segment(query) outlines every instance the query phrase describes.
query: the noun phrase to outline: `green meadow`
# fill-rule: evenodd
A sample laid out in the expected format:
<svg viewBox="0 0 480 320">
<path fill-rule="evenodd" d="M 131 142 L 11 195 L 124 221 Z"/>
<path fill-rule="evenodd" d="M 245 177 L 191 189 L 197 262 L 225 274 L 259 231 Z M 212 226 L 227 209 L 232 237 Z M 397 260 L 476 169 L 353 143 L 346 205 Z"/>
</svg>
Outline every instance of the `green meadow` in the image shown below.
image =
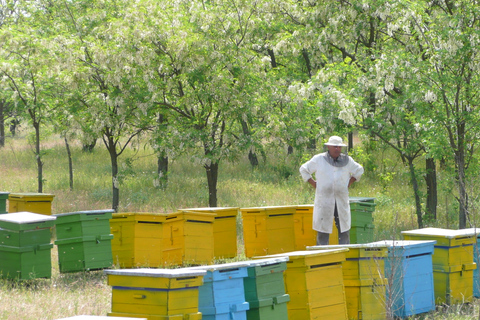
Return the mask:
<svg viewBox="0 0 480 320">
<path fill-rule="evenodd" d="M 0 280 L 0 319 L 46 319 L 50 320 L 79 315 L 106 315 L 110 310 L 111 290 L 102 271 L 83 272 L 68 274 L 59 273 L 55 246 L 52 250 L 52 278 L 27 281 Z M 205 172 L 201 164 L 184 156 L 170 160 L 167 188 L 159 188 L 157 182 L 156 156 L 145 141 L 127 150 L 120 158 L 120 212 L 172 212 L 181 208 L 208 206 L 208 193 Z M 237 162 L 221 162 L 218 183 L 218 205 L 224 207 L 241 207 L 313 204 L 314 193 L 312 188 L 301 180 L 298 167 L 315 153 L 287 155 L 286 149 L 278 147 L 267 147 L 266 156 L 254 170 L 250 165 L 246 153 Z M 83 152 L 81 143 L 71 141 L 74 176 L 74 189 L 70 191 L 67 153 L 63 140 L 55 135 L 44 139 L 42 146 L 44 151 L 44 193 L 53 194 L 52 213 L 56 214 L 84 210 L 106 209 L 111 207 L 111 182 L 109 157 L 100 139 L 92 152 Z M 350 195 L 358 197 L 375 197 L 377 205 L 374 214 L 375 229 L 374 240 L 401 239 L 401 230 L 417 229 L 413 195 L 409 182 L 408 171 L 394 155 L 384 151 L 367 154 L 360 149 L 351 153 L 358 162 L 368 164 L 363 179 L 352 187 Z M 0 192 L 20 193 L 25 192 L 37 192 L 37 171 L 33 149 L 25 132 L 19 132 L 14 138 L 7 137 L 5 145 L 0 151 Z M 437 221 L 427 221 L 428 226 L 455 228 L 457 223 L 457 208 L 452 191 L 456 187 L 439 172 L 439 201 Z M 475 302 L 451 306 L 439 306 L 437 311 L 410 318 L 415 319 L 478 319 L 479 303 Z M 239 217 L 237 230 L 241 231 L 241 221 Z M 238 248 L 242 248 L 241 237 Z"/>
</svg>

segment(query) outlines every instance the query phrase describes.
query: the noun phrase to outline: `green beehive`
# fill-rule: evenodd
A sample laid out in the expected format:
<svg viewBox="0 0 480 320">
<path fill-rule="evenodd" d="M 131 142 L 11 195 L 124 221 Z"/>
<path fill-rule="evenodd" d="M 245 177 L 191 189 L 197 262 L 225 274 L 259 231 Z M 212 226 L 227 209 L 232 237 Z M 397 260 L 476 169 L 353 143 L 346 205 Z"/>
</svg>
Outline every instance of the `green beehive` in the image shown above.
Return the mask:
<svg viewBox="0 0 480 320">
<path fill-rule="evenodd" d="M 244 278 L 244 282 L 245 298 L 250 307 L 246 314 L 248 320 L 288 320 L 287 302 L 290 301 L 290 296 L 285 291 L 284 272 L 286 269 L 286 263 L 289 257 L 280 257 L 278 258 L 273 258 L 250 261 L 251 264 L 247 267 L 248 276 Z"/>
<path fill-rule="evenodd" d="M 73 272 L 99 269 L 111 267 L 113 263 L 111 240 L 113 236 L 110 232 L 110 226 L 109 221 L 112 217 L 113 210 L 112 209 L 101 210 L 81 211 L 54 215 L 57 217 L 56 232 L 56 239 L 55 243 L 58 247 L 58 258 L 60 273 Z"/>
<path fill-rule="evenodd" d="M 6 207 L 8 196 L 9 198 L 9 193 L 7 192 L 0 192 L 0 214 L 4 214 L 7 213 Z"/>
<path fill-rule="evenodd" d="M 351 221 L 350 240 L 352 244 L 358 244 L 367 243 L 373 241 L 374 228 L 373 221 L 373 214 L 375 207 L 374 198 L 360 197 L 350 197 L 349 199 L 351 214 Z"/>
<path fill-rule="evenodd" d="M 29 212 L 19 212 L 0 215 L 0 273 L 2 278 L 24 280 L 38 278 L 51 278 L 51 249 L 54 245 L 50 243 L 50 230 L 54 225 L 55 217 L 47 216 Z"/>
</svg>

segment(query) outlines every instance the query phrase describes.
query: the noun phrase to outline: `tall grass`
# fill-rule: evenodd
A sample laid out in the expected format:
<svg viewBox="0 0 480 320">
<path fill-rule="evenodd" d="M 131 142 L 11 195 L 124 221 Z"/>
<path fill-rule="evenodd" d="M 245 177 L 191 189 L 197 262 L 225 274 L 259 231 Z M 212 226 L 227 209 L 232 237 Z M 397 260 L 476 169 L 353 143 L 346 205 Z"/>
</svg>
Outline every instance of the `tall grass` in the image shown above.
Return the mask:
<svg viewBox="0 0 480 320">
<path fill-rule="evenodd" d="M 80 314 L 103 315 L 110 311 L 111 290 L 106 283 L 106 278 L 101 271 L 69 274 L 59 274 L 55 248 L 52 252 L 52 278 L 20 282 L 0 279 L 0 319 L 56 319 Z M 208 193 L 205 172 L 201 164 L 193 162 L 186 156 L 171 159 L 167 187 L 163 189 L 156 186 L 157 172 L 155 155 L 147 145 L 127 149 L 120 159 L 120 212 L 171 212 L 183 208 L 208 206 Z M 310 186 L 302 181 L 298 171 L 299 166 L 314 154 L 289 155 L 282 149 L 266 150 L 268 158 L 255 169 L 250 166 L 246 155 L 235 163 L 224 162 L 220 164 L 218 187 L 218 206 L 229 207 L 247 207 L 313 204 L 314 192 Z M 52 136 L 43 140 L 44 182 L 44 193 L 53 194 L 52 210 L 53 214 L 87 210 L 111 208 L 111 170 L 109 156 L 100 141 L 92 153 L 83 152 L 80 143 L 71 140 L 74 174 L 74 189 L 69 189 L 67 153 L 62 139 Z M 375 197 L 377 206 L 374 214 L 375 240 L 392 239 L 401 239 L 401 231 L 417 228 L 414 203 L 407 170 L 391 155 L 381 154 L 372 170 L 367 170 L 361 181 L 353 185 L 349 195 L 360 197 Z M 20 193 L 27 192 L 37 192 L 37 170 L 32 146 L 28 144 L 27 133 L 21 132 L 14 137 L 7 137 L 5 146 L 0 149 L 0 192 Z M 437 312 L 410 318 L 412 319 L 474 319 L 479 306 L 475 303 L 448 307 Z M 428 222 L 429 226 L 455 227 L 455 206 L 447 191 L 439 195 L 440 203 L 437 221 Z"/>
</svg>

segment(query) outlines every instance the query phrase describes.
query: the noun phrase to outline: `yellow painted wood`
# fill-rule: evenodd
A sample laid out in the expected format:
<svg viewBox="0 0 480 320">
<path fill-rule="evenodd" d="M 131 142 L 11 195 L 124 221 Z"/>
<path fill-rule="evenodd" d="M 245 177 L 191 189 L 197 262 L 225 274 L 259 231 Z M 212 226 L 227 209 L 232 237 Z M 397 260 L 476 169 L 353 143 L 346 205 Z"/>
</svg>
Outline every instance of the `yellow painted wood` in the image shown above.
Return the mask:
<svg viewBox="0 0 480 320">
<path fill-rule="evenodd" d="M 402 231 L 402 234 L 405 240 L 437 240 L 436 246 L 443 246 L 450 247 L 470 245 L 476 243 L 476 235 L 471 230 L 467 229 L 457 230 L 437 228 L 425 228 L 421 229 Z"/>
<path fill-rule="evenodd" d="M 212 264 L 214 257 L 214 242 L 213 227 L 215 214 L 203 212 L 176 212 L 168 214 L 163 229 L 164 245 L 163 258 L 166 265 L 172 265 L 191 264 L 195 265 L 208 264 Z"/>
<path fill-rule="evenodd" d="M 121 313 L 117 312 L 112 312 L 108 313 L 109 318 L 110 317 L 120 317 L 137 318 L 139 317 L 146 318 L 149 320 L 200 320 L 202 319 L 202 315 L 200 312 L 188 314 L 172 315 L 166 316 L 143 314 Z M 117 318 L 112 318 L 112 320 L 114 320 Z"/>
<path fill-rule="evenodd" d="M 140 267 L 159 267 L 163 266 L 163 225 L 166 219 L 167 214 L 161 213 L 113 213 L 110 222 L 110 230 L 114 237 L 111 242 L 112 246 L 113 262 L 123 268 Z"/>
<path fill-rule="evenodd" d="M 350 286 L 351 282 L 345 281 L 345 291 L 347 306 L 348 319 L 378 320 L 382 320 L 386 319 L 386 289 L 385 285 L 359 286 Z"/>
<path fill-rule="evenodd" d="M 438 304 L 444 303 L 451 304 L 467 302 L 471 302 L 473 298 L 473 272 L 476 268 L 476 263 L 448 268 L 450 270 L 440 270 L 434 268 L 433 273 L 435 302 Z"/>
<path fill-rule="evenodd" d="M 215 214 L 213 226 L 214 248 L 214 256 L 217 258 L 233 258 L 237 256 L 237 218 L 239 211 L 239 207 L 208 207 L 206 208 L 196 208 L 178 209 L 182 212 L 205 212 Z"/>
<path fill-rule="evenodd" d="M 241 208 L 244 233 L 245 255 L 249 257 L 293 251 L 295 250 L 295 238 L 293 217 L 296 211 L 296 206 L 271 206 L 269 207 Z"/>
<path fill-rule="evenodd" d="M 21 212 L 29 212 L 48 215 L 53 214 L 51 209 L 54 196 L 53 194 L 35 193 L 10 193 L 8 200 L 8 213 Z"/>
<path fill-rule="evenodd" d="M 345 248 L 337 248 L 339 249 L 308 251 L 297 251 L 259 257 L 257 258 L 269 258 L 288 257 L 287 268 L 284 274 L 284 278 L 286 293 L 290 295 L 290 301 L 287 305 L 289 319 L 347 319 L 347 314 L 343 281 L 342 264 L 345 260 L 345 253 L 349 250 Z M 327 317 L 330 313 L 331 318 Z M 341 310 L 343 305 L 343 313 Z"/>
</svg>

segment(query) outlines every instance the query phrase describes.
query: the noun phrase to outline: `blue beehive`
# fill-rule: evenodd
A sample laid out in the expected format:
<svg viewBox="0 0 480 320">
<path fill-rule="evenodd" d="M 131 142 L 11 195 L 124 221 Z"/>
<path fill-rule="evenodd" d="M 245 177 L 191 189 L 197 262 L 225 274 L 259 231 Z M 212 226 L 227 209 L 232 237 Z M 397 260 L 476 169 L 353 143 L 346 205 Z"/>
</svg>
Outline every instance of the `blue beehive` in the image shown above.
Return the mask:
<svg viewBox="0 0 480 320">
<path fill-rule="evenodd" d="M 387 309 L 390 310 L 391 315 L 397 317 L 406 317 L 422 313 L 428 312 L 435 309 L 434 287 L 432 257 L 436 241 L 410 241 L 404 240 L 396 241 L 390 240 L 380 241 L 374 243 L 384 244 L 388 246 L 388 256 L 385 262 L 385 275 L 388 280 L 387 291 Z"/>
<path fill-rule="evenodd" d="M 465 229 L 465 231 L 469 231 L 476 236 L 476 241 L 474 244 L 473 250 L 473 254 L 474 262 L 479 266 L 480 257 L 479 253 L 480 247 L 480 229 L 478 228 L 472 228 L 468 229 Z M 473 296 L 477 298 L 480 298 L 480 271 L 478 266 L 477 268 L 473 270 Z"/>
<path fill-rule="evenodd" d="M 244 278 L 248 276 L 247 267 L 251 262 L 245 261 L 223 264 L 194 267 L 189 269 L 196 269 L 205 270 L 206 274 L 203 279 L 204 283 L 199 288 L 199 303 L 198 308 L 202 315 L 202 320 L 246 320 L 246 312 L 249 308 L 249 303 L 246 302 L 244 288 Z"/>
</svg>

